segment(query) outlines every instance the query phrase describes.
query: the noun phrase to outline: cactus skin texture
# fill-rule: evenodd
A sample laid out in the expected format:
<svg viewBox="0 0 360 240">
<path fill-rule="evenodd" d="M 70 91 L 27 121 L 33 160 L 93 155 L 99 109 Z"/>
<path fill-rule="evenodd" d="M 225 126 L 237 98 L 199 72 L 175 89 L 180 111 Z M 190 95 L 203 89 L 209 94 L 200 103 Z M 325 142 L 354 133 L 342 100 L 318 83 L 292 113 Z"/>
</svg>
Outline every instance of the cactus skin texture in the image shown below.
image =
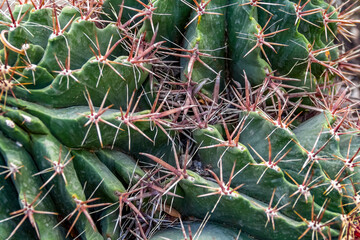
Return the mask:
<svg viewBox="0 0 360 240">
<path fill-rule="evenodd" d="M 7 239 L 211 239 L 288 239 L 357 239 L 359 235 L 360 132 L 359 101 L 351 96 L 352 90 L 358 87 L 352 76 L 359 72 L 360 66 L 350 61 L 360 56 L 360 47 L 343 52 L 336 42 L 352 37 L 348 29 L 360 22 L 351 16 L 359 9 L 355 0 L 339 6 L 322 0 L 112 0 L 70 1 L 60 4 L 55 1 L 33 1 L 21 0 L 12 5 L 7 0 L 2 3 L 6 10 L 0 14 L 1 62 L 0 89 L 0 239 Z"/>
</svg>

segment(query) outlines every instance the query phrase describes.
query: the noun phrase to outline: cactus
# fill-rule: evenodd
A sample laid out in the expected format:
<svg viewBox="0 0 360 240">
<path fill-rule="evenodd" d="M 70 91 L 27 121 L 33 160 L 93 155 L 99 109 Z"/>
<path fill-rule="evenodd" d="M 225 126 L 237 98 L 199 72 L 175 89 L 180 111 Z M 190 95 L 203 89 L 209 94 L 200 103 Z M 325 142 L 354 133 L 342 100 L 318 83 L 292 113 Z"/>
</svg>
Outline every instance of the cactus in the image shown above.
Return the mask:
<svg viewBox="0 0 360 240">
<path fill-rule="evenodd" d="M 358 111 L 359 102 L 350 96 L 357 83 L 352 77 L 360 67 L 351 61 L 359 56 L 359 47 L 342 52 L 338 38 L 352 38 L 348 28 L 360 22 L 350 17 L 359 9 L 355 2 L 338 5 L 320 0 L 297 1 L 243 0 L 96 0 L 60 3 L 45 1 L 19 1 L 12 7 L 8 1 L 2 1 L 8 9 L 0 15 L 1 64 L 0 125 L 0 235 L 2 239 L 210 239 L 356 239 L 360 232 L 358 225 L 360 200 L 359 191 L 360 121 Z"/>
</svg>

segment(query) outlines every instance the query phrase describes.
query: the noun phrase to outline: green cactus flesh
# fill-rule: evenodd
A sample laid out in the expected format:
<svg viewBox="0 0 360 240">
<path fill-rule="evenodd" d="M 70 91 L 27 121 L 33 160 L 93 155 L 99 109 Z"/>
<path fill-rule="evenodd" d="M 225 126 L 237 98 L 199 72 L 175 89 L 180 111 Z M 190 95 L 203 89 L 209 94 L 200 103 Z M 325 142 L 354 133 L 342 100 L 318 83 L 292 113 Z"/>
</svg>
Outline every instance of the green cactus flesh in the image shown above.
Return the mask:
<svg viewBox="0 0 360 240">
<path fill-rule="evenodd" d="M 90 1 L 19 1 L 15 4 L 2 2 L 6 10 L 0 14 L 1 61 L 0 98 L 0 239 L 217 239 L 357 239 L 359 234 L 360 174 L 359 168 L 360 136 L 359 101 L 351 97 L 351 90 L 358 87 L 352 77 L 360 66 L 350 61 L 360 56 L 358 47 L 344 53 L 335 42 L 351 37 L 348 28 L 360 22 L 350 17 L 359 9 L 356 4 L 338 5 L 321 0 L 298 1 L 286 0 L 96 0 Z"/>
</svg>

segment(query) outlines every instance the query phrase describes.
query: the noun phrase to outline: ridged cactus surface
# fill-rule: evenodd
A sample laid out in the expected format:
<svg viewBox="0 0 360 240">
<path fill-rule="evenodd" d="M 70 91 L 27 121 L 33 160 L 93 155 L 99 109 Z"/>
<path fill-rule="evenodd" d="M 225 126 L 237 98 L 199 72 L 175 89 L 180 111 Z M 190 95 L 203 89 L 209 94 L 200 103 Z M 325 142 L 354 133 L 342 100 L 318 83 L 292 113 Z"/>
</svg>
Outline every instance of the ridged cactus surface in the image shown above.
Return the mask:
<svg viewBox="0 0 360 240">
<path fill-rule="evenodd" d="M 355 0 L 341 4 L 319 0 L 157 0 L 21 1 L 11 4 L 5 0 L 1 3 L 4 10 L 0 15 L 1 65 L 0 90 L 0 239 L 236 239 L 287 239 L 358 239 L 360 235 L 359 219 L 360 189 L 360 135 L 359 100 L 351 94 L 359 87 L 354 77 L 359 73 L 360 66 L 352 61 L 360 56 L 360 47 L 344 50 L 342 40 L 347 41 L 354 37 L 349 29 L 360 23 L 353 17 L 360 8 Z"/>
</svg>

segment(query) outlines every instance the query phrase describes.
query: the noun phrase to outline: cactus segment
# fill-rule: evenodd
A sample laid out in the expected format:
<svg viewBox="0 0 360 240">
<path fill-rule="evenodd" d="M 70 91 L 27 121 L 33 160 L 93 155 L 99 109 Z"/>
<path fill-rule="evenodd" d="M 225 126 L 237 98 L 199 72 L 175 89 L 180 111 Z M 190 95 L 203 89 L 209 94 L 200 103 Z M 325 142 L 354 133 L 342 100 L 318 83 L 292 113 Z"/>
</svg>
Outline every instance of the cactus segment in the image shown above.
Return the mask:
<svg viewBox="0 0 360 240">
<path fill-rule="evenodd" d="M 236 192 L 236 190 L 229 195 L 217 195 L 198 197 L 202 195 L 211 193 L 214 191 L 206 188 L 209 187 L 217 188 L 217 185 L 212 182 L 206 180 L 194 173 L 188 172 L 193 181 L 189 180 L 183 180 L 179 183 L 184 193 L 184 201 L 187 203 L 179 206 L 175 204 L 174 207 L 185 214 L 190 214 L 202 219 L 210 212 L 211 218 L 215 221 L 229 224 L 244 229 L 245 232 L 255 237 L 260 237 L 263 239 L 294 239 L 306 229 L 306 224 L 291 220 L 280 213 L 274 220 L 277 231 L 273 231 L 270 227 L 264 228 L 267 221 L 267 217 L 263 208 L 267 206 L 263 206 L 254 199 Z M 258 228 L 262 229 L 261 234 Z M 229 205 L 233 207 L 228 208 Z"/>
<path fill-rule="evenodd" d="M 226 8 L 224 5 L 224 1 L 218 0 L 211 0 L 206 6 L 204 10 L 193 10 L 190 16 L 190 20 L 186 26 L 185 40 L 183 44 L 183 54 L 189 53 L 188 58 L 181 58 L 180 63 L 183 69 L 181 76 L 184 82 L 193 81 L 202 85 L 204 80 L 206 82 L 203 88 L 203 92 L 210 96 L 214 88 L 215 81 L 209 82 L 212 80 L 221 72 L 225 72 L 225 48 L 223 47 L 225 44 L 225 38 Z M 221 81 L 222 89 L 224 86 L 224 80 L 222 77 Z M 204 14 L 200 15 L 201 11 L 204 11 Z"/>
<path fill-rule="evenodd" d="M 80 180 L 84 183 L 87 182 L 90 190 L 95 189 L 98 185 L 98 189 L 95 195 L 99 194 L 104 200 L 108 199 L 112 202 L 116 202 L 118 199 L 114 192 L 125 192 L 125 189 L 121 182 L 117 179 L 105 165 L 99 160 L 95 154 L 92 154 L 87 151 L 75 151 L 74 149 L 73 153 L 75 157 L 74 160 L 74 165 Z"/>
<path fill-rule="evenodd" d="M 0 237 L 5 240 L 12 232 L 15 227 L 16 227 L 20 220 L 16 219 L 12 219 L 6 220 L 11 212 L 14 212 L 20 209 L 18 201 L 12 201 L 17 198 L 17 192 L 11 181 L 10 176 L 6 177 L 10 172 L 3 173 L 3 169 L 5 171 L 7 170 L 3 168 L 5 165 L 5 161 L 0 154 L 0 160 L 1 172 L 6 175 L 5 178 L 0 177 L 0 199 L 2 206 L 0 209 L 0 216 L 1 220 L 0 229 Z M 26 228 L 26 231 L 19 231 L 14 234 L 14 238 L 30 240 L 35 238 L 35 231 L 32 230 L 30 223 L 24 221 L 24 228 Z"/>
<path fill-rule="evenodd" d="M 107 167 L 107 168 L 111 169 L 113 173 L 122 179 L 125 184 L 129 185 L 133 185 L 143 177 L 145 176 L 145 173 L 135 161 L 134 159 L 127 155 L 119 151 L 112 150 L 112 151 L 104 149 L 99 151 L 96 153 L 98 157 Z"/>
<path fill-rule="evenodd" d="M 257 8 L 239 6 L 240 4 L 244 4 L 246 0 L 239 0 L 237 5 L 229 6 L 227 11 L 228 35 L 230 57 L 232 60 L 230 63 L 230 74 L 233 79 L 243 84 L 244 82 L 244 70 L 252 86 L 255 86 L 261 84 L 265 78 L 267 72 L 271 72 L 271 68 L 266 61 L 262 59 L 260 48 L 253 48 L 256 44 L 256 37 L 254 40 L 254 34 L 257 34 L 261 28 L 256 20 L 257 16 Z"/>
<path fill-rule="evenodd" d="M 250 237 L 242 231 L 236 231 L 235 229 L 224 227 L 224 226 L 212 223 L 207 223 L 203 229 L 201 227 L 201 223 L 197 222 L 192 222 L 190 223 L 183 223 L 183 225 L 176 226 L 173 228 L 165 229 L 155 234 L 151 239 L 152 240 L 170 239 L 175 240 L 179 240 L 184 239 L 184 236 L 189 237 L 196 237 L 200 240 L 213 239 L 215 240 L 220 239 L 229 240 L 233 239 L 246 240 L 250 240 L 255 238 Z M 182 232 L 185 231 L 185 234 Z"/>
<path fill-rule="evenodd" d="M 59 143 L 57 139 L 50 135 L 32 135 L 33 142 L 34 160 L 36 162 L 40 169 L 39 173 L 43 173 L 44 185 L 53 175 L 53 179 L 47 184 L 54 186 L 50 193 L 54 200 L 57 207 L 64 215 L 65 220 L 67 219 L 77 206 L 74 197 L 81 200 L 86 200 L 82 185 L 75 170 L 70 150 Z M 84 239 L 102 239 L 100 234 L 89 223 L 84 215 L 81 215 L 75 225 L 76 231 L 70 232 L 70 235 L 75 235 L 76 232 L 80 233 L 84 232 Z M 56 173 L 54 172 L 45 173 L 55 165 L 51 162 L 59 162 L 66 165 L 61 173 L 54 175 Z M 74 220 L 74 217 L 67 220 L 72 224 Z M 48 159 L 49 161 L 44 161 L 44 159 Z"/>
<path fill-rule="evenodd" d="M 150 20 L 145 20 L 143 25 L 140 31 L 141 33 L 146 32 L 147 41 L 150 41 L 158 25 L 161 26 L 158 30 L 155 41 L 157 42 L 161 41 L 166 40 L 165 46 L 170 47 L 174 47 L 175 44 L 180 45 L 181 43 L 180 39 L 182 38 L 181 33 L 183 28 L 185 28 L 187 19 L 190 16 L 191 8 L 187 7 L 183 1 L 161 0 L 163 1 L 154 1 L 153 5 L 155 9 L 152 18 L 152 24 Z M 168 24 L 163 25 L 164 21 Z M 191 2 L 186 0 L 185 2 Z"/>
<path fill-rule="evenodd" d="M 64 239 L 64 236 L 60 228 L 52 229 L 57 223 L 55 208 L 51 198 L 44 198 L 46 192 L 38 192 L 41 181 L 39 177 L 33 177 L 37 170 L 29 154 L 23 148 L 7 138 L 0 132 L 0 151 L 8 166 L 12 166 L 17 167 L 21 174 L 16 174 L 16 181 L 13 181 L 19 195 L 18 200 L 19 198 L 20 206 L 23 211 L 19 212 L 19 216 L 29 220 L 32 226 L 36 231 L 37 236 L 40 238 L 40 236 L 46 239 Z M 25 210 L 29 207 L 33 207 L 32 211 L 34 215 L 28 215 L 28 211 Z"/>
</svg>

